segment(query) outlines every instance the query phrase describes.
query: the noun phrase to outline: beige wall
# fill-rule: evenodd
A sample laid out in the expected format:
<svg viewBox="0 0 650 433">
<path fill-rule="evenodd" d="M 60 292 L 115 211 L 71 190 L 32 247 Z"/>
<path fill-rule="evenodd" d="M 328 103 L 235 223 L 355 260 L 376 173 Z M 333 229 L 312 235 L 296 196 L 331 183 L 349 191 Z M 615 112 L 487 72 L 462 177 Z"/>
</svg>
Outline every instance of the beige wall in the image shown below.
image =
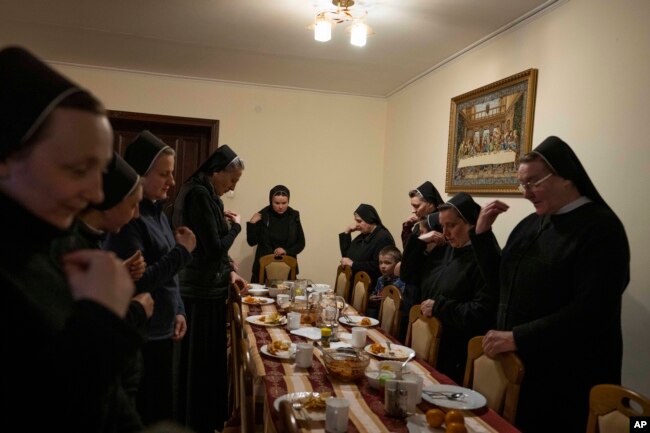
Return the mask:
<svg viewBox="0 0 650 433">
<path fill-rule="evenodd" d="M 352 222 L 352 213 L 360 202 L 369 202 L 381 209 L 382 175 L 386 101 L 381 99 L 344 96 L 249 86 L 231 85 L 214 82 L 67 66 L 56 66 L 59 70 L 91 89 L 109 109 L 215 119 L 220 119 L 220 144 L 228 144 L 245 160 L 246 168 L 233 197 L 223 196 L 225 207 L 240 213 L 243 221 L 248 221 L 253 214 L 268 204 L 268 191 L 276 184 L 285 184 L 292 193 L 290 205 L 300 211 L 308 246 L 299 257 L 301 275 L 323 283 L 333 283 L 340 256 L 337 234 Z M 243 276 L 249 279 L 254 250 L 246 244 L 245 227 L 231 250 L 231 256 L 240 262 Z"/>
<path fill-rule="evenodd" d="M 533 141 L 534 146 L 550 135 L 558 135 L 573 147 L 601 193 L 624 223 L 630 241 L 632 256 L 631 282 L 624 296 L 623 318 L 624 326 L 624 384 L 650 395 L 650 346 L 647 335 L 650 324 L 650 269 L 647 264 L 650 253 L 648 186 L 650 182 L 650 149 L 647 126 L 650 116 L 650 27 L 646 24 L 650 18 L 650 2 L 642 0 L 612 2 L 607 0 L 571 0 L 493 40 L 440 68 L 389 99 L 387 125 L 384 203 L 404 203 L 400 206 L 384 206 L 382 216 L 394 230 L 408 213 L 406 192 L 427 178 L 444 191 L 450 103 L 451 98 L 529 68 L 538 68 L 539 74 Z M 521 197 L 504 197 L 511 209 L 496 222 L 495 230 L 502 246 L 514 224 L 532 211 L 532 206 Z M 495 197 L 481 197 L 476 200 L 483 205 Z"/>
</svg>

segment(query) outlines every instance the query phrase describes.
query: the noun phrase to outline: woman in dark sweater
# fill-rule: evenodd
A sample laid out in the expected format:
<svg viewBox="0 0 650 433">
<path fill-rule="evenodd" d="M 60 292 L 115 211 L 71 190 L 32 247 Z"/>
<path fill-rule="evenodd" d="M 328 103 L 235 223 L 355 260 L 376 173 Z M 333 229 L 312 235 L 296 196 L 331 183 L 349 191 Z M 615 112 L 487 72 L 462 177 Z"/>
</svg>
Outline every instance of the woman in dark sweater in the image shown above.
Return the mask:
<svg viewBox="0 0 650 433">
<path fill-rule="evenodd" d="M 277 185 L 270 190 L 269 197 L 269 205 L 253 215 L 251 219 L 247 224 L 247 243 L 251 246 L 257 245 L 255 257 L 253 264 L 251 281 L 257 281 L 263 285 L 264 281 L 259 281 L 259 258 L 265 255 L 272 254 L 279 256 L 287 255 L 295 258 L 305 248 L 305 239 L 303 230 L 301 225 L 299 212 L 289 207 L 290 193 L 289 189 L 282 185 Z"/>
<path fill-rule="evenodd" d="M 225 209 L 220 196 L 234 189 L 244 170 L 244 163 L 228 145 L 221 145 L 183 185 L 175 202 L 172 220 L 175 226 L 186 225 L 197 234 L 197 246 L 193 254 L 194 259 L 180 274 L 181 292 L 185 305 L 188 324 L 188 334 L 182 343 L 180 374 L 180 415 L 183 422 L 198 433 L 210 433 L 221 430 L 228 417 L 228 380 L 227 370 L 226 305 L 229 295 L 230 283 L 242 278 L 233 270 L 228 252 L 241 229 L 239 214 Z"/>
<path fill-rule="evenodd" d="M 105 252 L 81 250 L 59 256 L 62 267 L 56 266 L 51 257 L 52 242 L 67 235 L 77 213 L 91 203 L 102 201 L 101 175 L 112 154 L 112 132 L 104 110 L 94 97 L 22 49 L 13 47 L 0 51 L 0 224 L 5 228 L 0 246 L 0 273 L 3 365 L 0 392 L 3 403 L 0 407 L 0 430 L 9 431 L 18 423 L 22 431 L 111 432 L 129 432 L 139 430 L 139 421 L 131 415 L 119 385 L 119 378 L 126 361 L 132 357 L 142 341 L 136 330 L 123 321 L 133 290 L 133 283 L 121 262 Z"/>
<path fill-rule="evenodd" d="M 439 208 L 439 222 L 442 227 L 447 243 L 442 259 L 421 282 L 422 297 L 421 308 L 424 315 L 437 317 L 441 321 L 443 330 L 437 364 L 437 369 L 451 378 L 457 383 L 462 383 L 465 369 L 468 342 L 471 337 L 483 334 L 495 324 L 498 294 L 496 290 L 490 290 L 482 276 L 470 242 L 469 231 L 476 223 L 480 208 L 468 194 L 460 192 Z M 424 241 L 436 239 L 438 235 L 434 230 L 419 237 Z"/>
<path fill-rule="evenodd" d="M 360 204 L 354 213 L 355 223 L 348 227 L 344 232 L 339 234 L 340 251 L 343 256 L 340 263 L 345 266 L 351 266 L 352 272 L 352 280 L 357 272 L 362 271 L 366 272 L 371 278 L 370 288 L 375 286 L 377 278 L 381 275 L 379 268 L 379 253 L 383 247 L 390 245 L 394 245 L 394 239 L 388 230 L 383 226 L 380 218 L 377 212 L 373 206 L 366 204 Z M 359 235 L 352 239 L 350 234 L 355 231 L 360 231 Z"/>
</svg>

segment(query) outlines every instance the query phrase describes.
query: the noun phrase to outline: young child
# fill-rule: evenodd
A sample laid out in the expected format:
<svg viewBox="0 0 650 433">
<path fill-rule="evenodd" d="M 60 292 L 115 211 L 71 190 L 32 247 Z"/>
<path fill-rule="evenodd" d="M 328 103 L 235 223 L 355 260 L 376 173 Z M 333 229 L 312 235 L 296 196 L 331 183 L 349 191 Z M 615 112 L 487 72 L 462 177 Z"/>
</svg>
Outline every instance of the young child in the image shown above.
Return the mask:
<svg viewBox="0 0 650 433">
<path fill-rule="evenodd" d="M 389 245 L 381 249 L 379 253 L 379 268 L 382 275 L 377 280 L 375 287 L 370 293 L 366 314 L 368 317 L 378 318 L 379 306 L 382 298 L 380 294 L 383 288 L 388 285 L 393 285 L 397 287 L 403 295 L 405 284 L 397 275 L 396 268 L 401 261 L 402 256 L 400 250 L 393 245 Z"/>
</svg>

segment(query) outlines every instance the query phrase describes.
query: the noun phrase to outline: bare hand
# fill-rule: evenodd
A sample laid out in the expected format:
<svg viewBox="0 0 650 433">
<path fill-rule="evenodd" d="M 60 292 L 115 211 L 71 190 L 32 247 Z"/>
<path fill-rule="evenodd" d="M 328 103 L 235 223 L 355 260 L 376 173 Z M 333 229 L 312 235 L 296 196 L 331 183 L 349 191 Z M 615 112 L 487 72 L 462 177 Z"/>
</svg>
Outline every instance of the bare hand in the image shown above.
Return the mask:
<svg viewBox="0 0 650 433">
<path fill-rule="evenodd" d="M 237 262 L 231 258 L 230 260 L 230 264 L 233 271 L 237 272 L 239 271 L 239 267 Z"/>
<path fill-rule="evenodd" d="M 238 283 L 239 287 L 244 287 L 246 291 L 247 289 L 248 282 L 236 272 L 235 271 L 231 271 L 230 275 L 230 279 L 232 284 Z"/>
<path fill-rule="evenodd" d="M 493 357 L 500 353 L 514 351 L 518 350 L 517 349 L 514 339 L 513 332 L 509 331 L 501 331 L 489 330 L 483 340 L 483 352 L 490 357 Z"/>
<path fill-rule="evenodd" d="M 241 223 L 241 218 L 239 214 L 235 212 L 227 210 L 225 210 L 224 213 L 225 218 L 230 221 L 239 224 Z"/>
<path fill-rule="evenodd" d="M 154 310 L 154 301 L 150 293 L 144 292 L 134 296 L 132 300 L 137 302 L 141 304 L 144 309 L 146 316 L 148 319 L 152 317 Z"/>
<path fill-rule="evenodd" d="M 182 226 L 177 229 L 175 233 L 175 238 L 176 242 L 184 247 L 191 253 L 195 249 L 196 245 L 196 238 L 193 232 L 186 226 Z"/>
<path fill-rule="evenodd" d="M 350 268 L 353 264 L 353 261 L 350 259 L 346 257 L 345 257 L 341 259 L 340 264 L 344 266 L 350 266 Z"/>
<path fill-rule="evenodd" d="M 419 219 L 417 215 L 416 215 L 414 211 L 405 221 L 404 224 L 410 225 L 414 225 L 415 223 L 419 221 Z"/>
<path fill-rule="evenodd" d="M 120 317 L 125 318 L 129 303 L 134 292 L 134 283 L 120 260 L 112 253 L 99 250 L 79 250 L 62 256 L 62 262 L 64 271 L 71 289 L 72 295 L 75 300 L 88 299 L 104 306 Z"/>
<path fill-rule="evenodd" d="M 249 222 L 254 224 L 261 220 L 262 217 L 260 213 L 254 213 Z"/>
<path fill-rule="evenodd" d="M 418 239 L 428 244 L 432 244 L 436 246 L 443 246 L 446 244 L 446 240 L 443 234 L 439 232 L 433 230 L 418 236 Z"/>
<path fill-rule="evenodd" d="M 428 300 L 424 300 L 421 304 L 421 311 L 424 316 L 431 317 L 432 315 L 432 309 L 434 305 L 435 301 L 432 299 L 426 299 Z"/>
<path fill-rule="evenodd" d="M 274 254 L 276 257 L 283 256 L 287 254 L 286 252 L 283 248 L 279 247 L 274 250 Z"/>
<path fill-rule="evenodd" d="M 356 231 L 360 230 L 359 226 L 355 221 L 355 223 L 351 225 L 346 228 L 345 233 L 347 233 L 349 234 Z"/>
<path fill-rule="evenodd" d="M 181 340 L 184 336 L 187 330 L 187 325 L 186 320 L 184 315 L 178 314 L 175 321 L 174 333 L 172 337 L 172 340 L 177 342 Z"/>
<path fill-rule="evenodd" d="M 123 262 L 126 270 L 128 271 L 133 281 L 138 281 L 143 275 L 146 269 L 146 262 L 140 250 L 137 250 L 134 254 Z"/>
<path fill-rule="evenodd" d="M 491 202 L 484 206 L 481 210 L 476 224 L 475 229 L 476 234 L 480 234 L 490 230 L 494 222 L 499 215 L 507 211 L 509 207 L 506 203 L 496 200 Z"/>
</svg>

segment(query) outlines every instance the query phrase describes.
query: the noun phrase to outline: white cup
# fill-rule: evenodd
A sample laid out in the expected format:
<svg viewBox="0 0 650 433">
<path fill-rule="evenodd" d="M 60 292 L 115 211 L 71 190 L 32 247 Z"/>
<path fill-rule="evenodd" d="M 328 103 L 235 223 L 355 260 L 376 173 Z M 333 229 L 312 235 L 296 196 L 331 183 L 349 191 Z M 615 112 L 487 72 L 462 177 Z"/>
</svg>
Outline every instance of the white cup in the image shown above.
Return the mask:
<svg viewBox="0 0 650 433">
<path fill-rule="evenodd" d="M 423 386 L 423 376 L 413 373 L 404 373 L 401 380 L 410 384 L 416 384 L 411 386 L 408 392 L 408 396 L 409 408 L 412 408 L 411 412 L 415 412 L 415 405 L 421 403 L 421 398 Z"/>
<path fill-rule="evenodd" d="M 288 294 L 278 293 L 276 297 L 276 299 L 277 305 L 281 307 L 290 302 L 290 297 Z"/>
<path fill-rule="evenodd" d="M 295 346 L 297 347 L 296 352 L 296 366 L 303 368 L 308 368 L 312 366 L 313 351 L 313 345 L 309 343 L 299 343 Z"/>
<path fill-rule="evenodd" d="M 292 330 L 299 329 L 300 327 L 301 313 L 295 312 L 289 312 L 287 315 L 287 323 L 288 329 Z"/>
<path fill-rule="evenodd" d="M 335 397 L 326 399 L 326 431 L 332 433 L 343 433 L 347 432 L 349 409 L 350 404 L 345 398 L 333 398 Z"/>
<path fill-rule="evenodd" d="M 351 345 L 356 348 L 361 348 L 365 347 L 366 340 L 367 336 L 367 329 L 362 327 L 353 327 L 351 331 Z"/>
</svg>

